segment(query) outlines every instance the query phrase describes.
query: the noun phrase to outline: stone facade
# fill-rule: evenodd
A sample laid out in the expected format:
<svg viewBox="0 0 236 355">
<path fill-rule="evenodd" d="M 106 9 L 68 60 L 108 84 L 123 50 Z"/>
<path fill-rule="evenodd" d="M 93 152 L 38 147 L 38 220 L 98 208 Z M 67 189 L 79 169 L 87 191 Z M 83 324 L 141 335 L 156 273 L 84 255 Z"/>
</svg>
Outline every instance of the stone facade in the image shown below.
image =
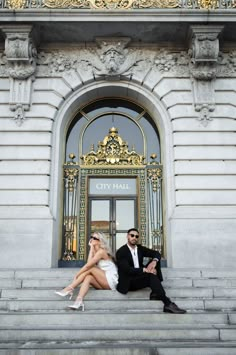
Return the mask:
<svg viewBox="0 0 236 355">
<path fill-rule="evenodd" d="M 55 267 L 60 256 L 61 196 L 62 165 L 64 161 L 63 151 L 67 124 L 73 118 L 78 107 L 94 99 L 110 96 L 130 99 L 146 108 L 154 120 L 161 137 L 164 190 L 163 204 L 165 212 L 164 219 L 166 234 L 168 267 L 235 267 L 236 233 L 236 124 L 235 97 L 236 75 L 236 46 L 220 46 L 220 37 L 223 32 L 223 25 L 188 25 L 188 43 L 174 44 L 137 43 L 129 36 L 94 36 L 94 42 L 78 42 L 72 46 L 67 43 L 37 43 L 37 27 L 18 24 L 1 24 L 2 42 L 0 49 L 0 143 L 0 267 L 28 267 Z"/>
</svg>

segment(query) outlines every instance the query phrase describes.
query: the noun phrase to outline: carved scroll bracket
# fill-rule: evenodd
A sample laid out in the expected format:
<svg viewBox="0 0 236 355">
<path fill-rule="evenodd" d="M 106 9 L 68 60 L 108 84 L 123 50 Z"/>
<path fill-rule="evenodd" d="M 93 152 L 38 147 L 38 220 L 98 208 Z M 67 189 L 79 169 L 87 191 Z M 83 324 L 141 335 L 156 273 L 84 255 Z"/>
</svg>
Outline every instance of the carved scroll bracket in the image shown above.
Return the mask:
<svg viewBox="0 0 236 355">
<path fill-rule="evenodd" d="M 6 25 L 0 27 L 5 36 L 5 52 L 8 74 L 10 78 L 10 109 L 15 112 L 14 118 L 19 125 L 22 124 L 25 117 L 25 111 L 30 110 L 30 102 L 32 86 L 32 83 L 36 69 L 36 60 L 37 52 L 32 37 L 32 26 L 24 25 Z"/>
<path fill-rule="evenodd" d="M 210 113 L 214 111 L 215 105 L 214 82 L 217 72 L 217 66 L 219 58 L 219 35 L 223 29 L 223 26 L 213 26 L 215 25 L 204 26 L 198 25 L 200 26 L 192 26 L 190 33 L 191 46 L 190 53 L 192 56 L 190 66 L 190 72 L 192 77 L 194 101 L 195 110 L 199 113 L 199 119 L 205 127 L 212 118 L 210 118 Z"/>
</svg>

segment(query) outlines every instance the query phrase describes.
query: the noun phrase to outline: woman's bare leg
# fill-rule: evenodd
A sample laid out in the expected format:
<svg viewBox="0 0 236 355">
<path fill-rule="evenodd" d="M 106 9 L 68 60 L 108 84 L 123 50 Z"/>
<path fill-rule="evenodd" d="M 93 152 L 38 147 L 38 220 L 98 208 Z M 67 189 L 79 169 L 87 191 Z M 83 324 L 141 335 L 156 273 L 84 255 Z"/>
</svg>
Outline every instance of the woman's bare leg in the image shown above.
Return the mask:
<svg viewBox="0 0 236 355">
<path fill-rule="evenodd" d="M 80 290 L 76 300 L 83 300 L 83 299 L 87 293 L 90 287 L 90 285 L 96 288 L 97 289 L 102 289 L 102 288 L 97 282 L 92 275 L 87 275 L 84 280 L 80 288 Z"/>
<path fill-rule="evenodd" d="M 62 290 L 64 291 L 70 291 L 71 289 L 75 289 L 78 285 L 82 283 L 84 279 L 90 272 L 90 271 L 90 270 L 83 273 L 76 278 L 74 278 L 72 282 L 67 286 Z"/>
<path fill-rule="evenodd" d="M 96 281 L 101 287 L 101 288 L 105 290 L 109 290 L 110 288 L 106 278 L 105 272 L 99 268 L 91 268 L 90 270 L 90 274 L 93 276 Z"/>
<path fill-rule="evenodd" d="M 89 270 L 83 273 L 77 278 L 74 279 L 72 283 L 67 286 L 67 287 L 62 290 L 65 291 L 69 291 L 70 289 L 74 289 L 83 282 L 86 276 L 88 275 L 92 275 L 99 285 L 104 289 L 110 289 L 106 279 L 105 272 L 97 267 L 94 267 Z"/>
</svg>

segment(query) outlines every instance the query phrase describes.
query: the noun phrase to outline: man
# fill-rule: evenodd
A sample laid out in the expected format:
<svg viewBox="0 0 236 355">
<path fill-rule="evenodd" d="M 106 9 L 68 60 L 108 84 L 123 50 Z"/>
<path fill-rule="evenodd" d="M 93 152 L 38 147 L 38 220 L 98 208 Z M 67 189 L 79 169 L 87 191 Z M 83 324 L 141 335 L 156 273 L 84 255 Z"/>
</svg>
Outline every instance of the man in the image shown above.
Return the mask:
<svg viewBox="0 0 236 355">
<path fill-rule="evenodd" d="M 186 313 L 186 311 L 180 308 L 167 297 L 165 291 L 162 286 L 161 281 L 163 280 L 161 271 L 160 262 L 161 256 L 159 252 L 145 247 L 139 244 L 138 245 L 139 233 L 136 228 L 130 228 L 127 233 L 127 244 L 118 249 L 116 256 L 118 267 L 119 279 L 117 289 L 120 293 L 126 294 L 128 291 L 132 291 L 148 287 L 150 287 L 152 291 L 150 295 L 150 300 L 161 300 L 164 304 L 163 312 L 171 313 Z M 147 266 L 143 266 L 143 258 L 146 257 L 153 259 Z"/>
</svg>

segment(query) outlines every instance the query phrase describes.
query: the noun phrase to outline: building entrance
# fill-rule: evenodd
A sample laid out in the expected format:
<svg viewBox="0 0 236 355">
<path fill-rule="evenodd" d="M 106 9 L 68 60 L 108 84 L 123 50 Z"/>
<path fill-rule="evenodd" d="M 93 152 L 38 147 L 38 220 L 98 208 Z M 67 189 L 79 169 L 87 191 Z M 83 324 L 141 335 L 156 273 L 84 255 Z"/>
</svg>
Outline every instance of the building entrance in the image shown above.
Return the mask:
<svg viewBox="0 0 236 355">
<path fill-rule="evenodd" d="M 159 136 L 147 112 L 135 104 L 123 100 L 107 99 L 80 110 L 77 119 L 69 126 L 66 148 L 66 153 L 71 159 L 64 164 L 64 185 L 62 243 L 62 259 L 64 267 L 73 261 L 73 265 L 83 264 L 87 258 L 88 252 L 88 240 L 94 231 L 105 233 L 114 252 L 126 242 L 126 235 L 129 228 L 134 227 L 139 229 L 140 239 L 141 244 L 160 250 L 164 254 L 164 245 L 162 215 L 162 166 L 156 159 L 160 153 Z M 124 139 L 119 130 L 131 141 Z M 146 162 L 147 156 L 150 152 L 150 161 Z M 107 125 L 114 123 L 120 128 Z M 76 155 L 80 157 L 80 161 L 75 161 Z M 78 152 L 77 154 L 71 153 L 72 149 Z M 88 142 L 92 142 L 89 149 Z M 103 131 L 103 140 L 100 139 Z"/>
</svg>

